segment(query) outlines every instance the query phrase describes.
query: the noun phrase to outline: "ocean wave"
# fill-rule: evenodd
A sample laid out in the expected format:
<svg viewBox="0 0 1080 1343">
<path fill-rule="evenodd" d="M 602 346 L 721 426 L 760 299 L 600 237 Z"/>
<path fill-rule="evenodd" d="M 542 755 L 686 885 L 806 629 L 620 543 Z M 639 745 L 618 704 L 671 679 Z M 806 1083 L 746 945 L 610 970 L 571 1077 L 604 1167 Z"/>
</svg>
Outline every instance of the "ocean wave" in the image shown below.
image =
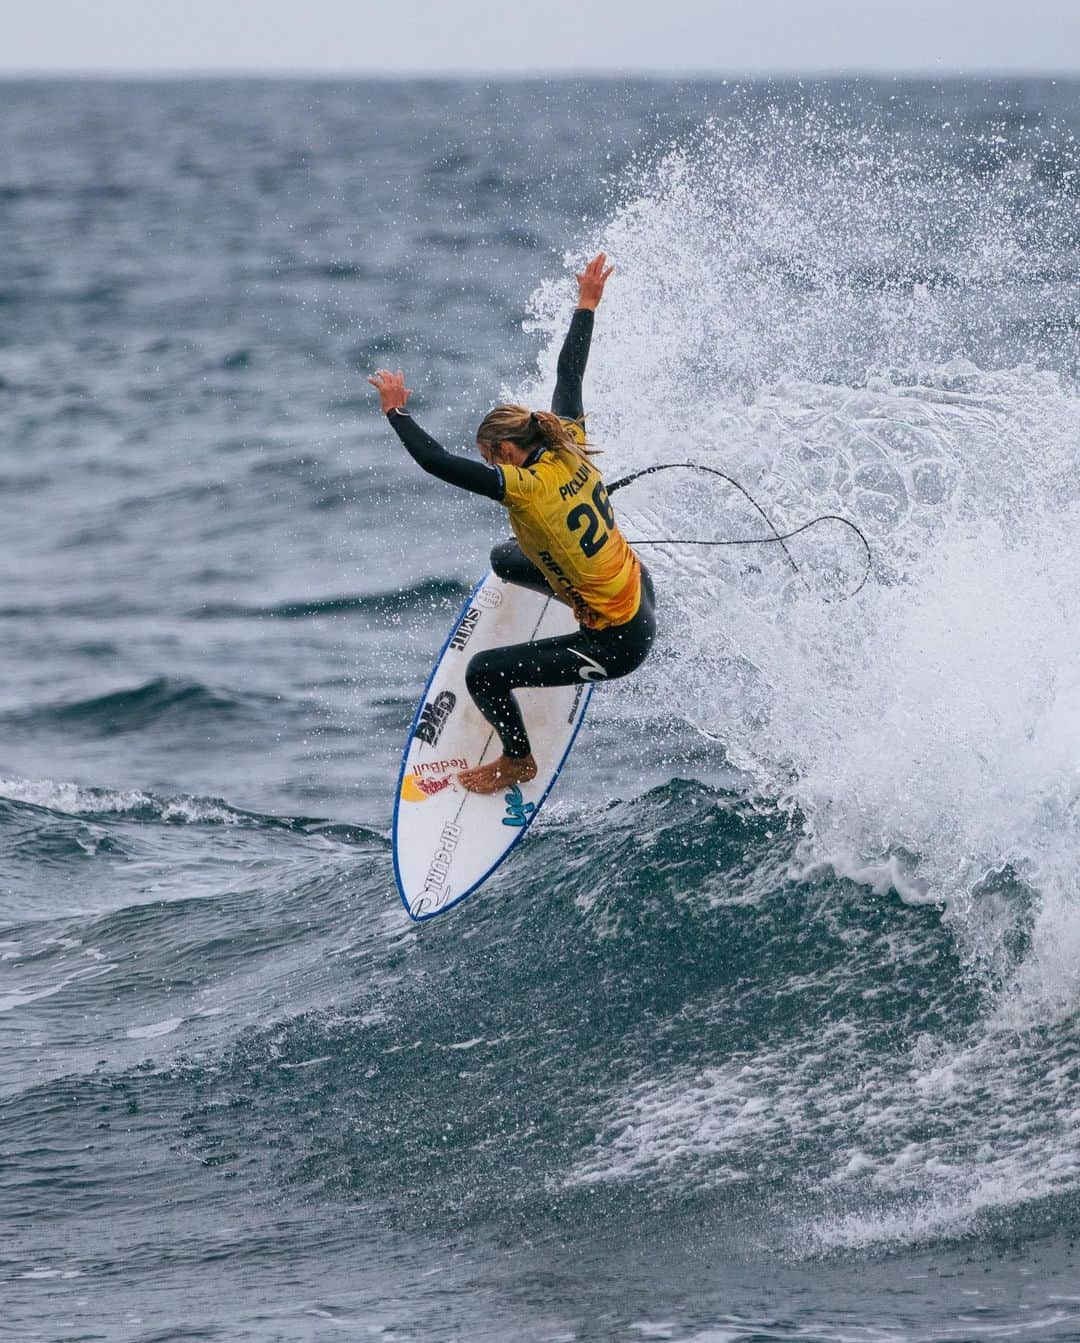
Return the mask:
<svg viewBox="0 0 1080 1343">
<path fill-rule="evenodd" d="M 276 816 L 233 807 L 222 799 L 182 794 L 161 797 L 138 789 L 120 790 L 85 786 L 70 782 L 0 777 L 0 800 L 60 816 L 97 820 L 122 819 L 128 821 L 163 822 L 171 825 L 224 826 L 293 831 L 304 834 L 329 838 L 345 843 L 385 845 L 385 837 L 362 825 L 328 821 L 321 818 Z"/>
<path fill-rule="evenodd" d="M 62 730 L 100 736 L 143 730 L 173 720 L 218 720 L 259 716 L 266 705 L 274 705 L 280 713 L 280 700 L 276 697 L 216 688 L 185 678 L 157 677 L 136 687 L 70 702 L 8 711 L 0 717 L 11 729 Z"/>
<path fill-rule="evenodd" d="M 394 1205 L 397 1222 L 449 1229 L 506 1213 L 542 1223 L 554 1200 L 583 1226 L 695 1206 L 748 1225 L 748 1206 L 767 1209 L 772 1240 L 797 1255 L 1005 1234 L 1042 1199 L 1068 1219 L 1080 1186 L 1071 1127 L 1080 1108 L 1074 1017 L 1020 1032 L 966 967 L 941 908 L 798 865 L 803 819 L 761 796 L 676 780 L 629 800 L 541 818 L 522 853 L 454 916 L 418 932 L 396 908 L 386 837 L 313 822 L 254 817 L 219 802 L 7 780 L 2 789 L 25 805 L 104 823 L 181 820 L 273 832 L 295 827 L 300 848 L 272 871 L 243 852 L 239 890 L 227 863 L 199 899 L 184 894 L 184 881 L 147 886 L 139 901 L 64 928 L 96 957 L 60 947 L 15 989 L 48 997 L 13 1001 L 12 1011 L 59 1012 L 71 1002 L 140 1004 L 123 1018 L 124 1039 L 157 1067 L 128 1072 L 100 1113 L 136 1104 L 164 1118 L 199 1160 L 228 1171 L 260 1152 L 270 1180 L 306 1186 L 313 1198 Z M 344 838 L 367 849 L 362 856 L 303 847 Z M 53 1123 L 78 1128 L 82 1104 L 60 1111 Z M 1006 881 L 986 897 L 1005 905 L 1017 895 Z M 69 1098 L 101 1083 L 67 1079 Z M 230 1002 L 245 1014 L 199 1015 Z"/>
<path fill-rule="evenodd" d="M 520 1206 L 546 1199 L 554 1182 L 567 1200 L 647 1199 L 676 1205 L 691 1190 L 729 1201 L 737 1168 L 752 1182 L 784 1180 L 794 1145 L 804 1166 L 834 1170 L 834 1146 L 856 1095 L 870 1133 L 875 1111 L 868 1075 L 900 1090 L 907 1065 L 891 1058 L 890 1040 L 972 1024 L 979 996 L 963 983 L 936 910 L 872 898 L 852 883 L 784 878 L 796 837 L 783 815 L 753 799 L 678 782 L 635 800 L 538 827 L 515 871 L 505 870 L 435 937 L 418 934 L 394 915 L 374 866 L 357 886 L 357 917 L 338 964 L 363 966 L 364 976 L 330 1014 L 293 1010 L 288 1019 L 238 1039 L 214 1059 L 180 1059 L 173 1084 L 201 1092 L 200 1123 L 216 1133 L 217 1096 L 245 1097 L 246 1150 L 261 1149 L 266 1134 L 318 1116 L 320 1151 L 289 1159 L 275 1177 L 313 1184 L 332 1197 L 386 1198 L 407 1183 L 418 1211 L 450 1220 L 484 1215 L 507 1197 Z M 416 1123 L 418 1089 L 438 1102 L 440 1124 Z M 497 1161 L 490 1134 L 501 1134 Z"/>
<path fill-rule="evenodd" d="M 205 619 L 254 618 L 294 619 L 351 614 L 381 615 L 430 610 L 460 603 L 471 589 L 468 585 L 451 579 L 433 578 L 403 588 L 380 593 L 348 595 L 283 602 L 270 605 L 244 605 L 233 603 L 207 604 L 194 610 L 192 615 Z"/>
<path fill-rule="evenodd" d="M 1075 1018 L 1023 1035 L 995 1017 L 980 981 L 965 970 L 943 912 L 829 874 L 799 875 L 799 825 L 763 800 L 676 781 L 632 801 L 538 828 L 515 873 L 502 875 L 435 939 L 407 934 L 368 944 L 363 956 L 376 983 L 331 1017 L 307 1016 L 245 1040 L 215 1063 L 212 1090 L 244 1095 L 261 1079 L 249 1142 L 300 1113 L 318 1112 L 322 1147 L 278 1175 L 315 1184 L 329 1196 L 386 1199 L 404 1179 L 418 1213 L 447 1225 L 490 1215 L 495 1206 L 543 1207 L 554 1189 L 575 1217 L 621 1216 L 637 1205 L 675 1210 L 694 1200 L 742 1217 L 747 1199 L 768 1206 L 774 1232 L 796 1253 L 818 1253 L 876 1217 L 880 1243 L 948 1239 L 987 1220 L 966 1215 L 991 1187 L 997 1188 L 995 1235 L 1040 1199 L 1052 1199 L 1063 1216 L 1080 1191 L 1080 1168 L 1064 1135 L 1080 1105 L 1080 1075 L 1071 1065 Z M 424 1094 L 439 1098 L 440 1124 L 431 1130 L 411 1119 L 420 1077 Z M 341 1112 L 341 1077 L 360 1073 L 369 1080 Z M 807 1198 L 821 1210 L 808 1230 Z M 496 1164 L 489 1135 L 501 1134 Z"/>
</svg>

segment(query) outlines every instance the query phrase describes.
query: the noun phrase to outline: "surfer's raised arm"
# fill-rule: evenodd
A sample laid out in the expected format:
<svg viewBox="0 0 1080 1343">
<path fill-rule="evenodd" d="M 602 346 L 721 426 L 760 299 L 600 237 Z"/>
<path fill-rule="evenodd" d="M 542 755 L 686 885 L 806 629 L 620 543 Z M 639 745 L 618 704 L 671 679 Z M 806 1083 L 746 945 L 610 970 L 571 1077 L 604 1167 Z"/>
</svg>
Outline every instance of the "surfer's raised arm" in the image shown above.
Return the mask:
<svg viewBox="0 0 1080 1343">
<path fill-rule="evenodd" d="M 587 264 L 583 272 L 576 275 L 579 289 L 579 300 L 558 359 L 556 385 L 551 404 L 552 411 L 560 417 L 581 421 L 584 415 L 582 387 L 591 341 L 595 310 L 602 298 L 605 285 L 614 268 L 606 265 L 606 253 L 600 253 Z"/>
<path fill-rule="evenodd" d="M 578 304 L 558 359 L 557 378 L 551 413 L 533 412 L 518 406 L 495 407 L 478 429 L 478 447 L 483 461 L 452 454 L 415 422 L 406 409 L 411 390 L 405 386 L 403 371 L 379 370 L 367 379 L 379 392 L 381 409 L 411 457 L 423 470 L 452 485 L 500 502 L 505 502 L 506 477 L 502 467 L 525 467 L 540 451 L 563 448 L 588 456 L 584 448 L 582 384 L 590 346 L 594 312 L 602 298 L 605 285 L 614 268 L 606 264 L 606 254 L 600 253 L 576 276 L 579 292 Z M 563 420 L 579 422 L 576 426 L 563 424 Z"/>
</svg>

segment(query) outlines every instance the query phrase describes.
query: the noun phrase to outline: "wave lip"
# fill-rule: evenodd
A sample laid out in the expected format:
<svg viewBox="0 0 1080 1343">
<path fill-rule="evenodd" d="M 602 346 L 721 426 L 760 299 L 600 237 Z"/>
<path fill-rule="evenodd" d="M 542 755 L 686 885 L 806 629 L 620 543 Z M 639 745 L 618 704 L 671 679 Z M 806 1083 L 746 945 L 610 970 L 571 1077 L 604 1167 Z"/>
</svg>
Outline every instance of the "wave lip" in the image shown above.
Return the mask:
<svg viewBox="0 0 1080 1343">
<path fill-rule="evenodd" d="M 374 831 L 361 825 L 329 821 L 322 818 L 278 816 L 234 807 L 221 798 L 182 794 L 160 796 L 139 789 L 117 790 L 81 785 L 73 782 L 0 777 L 0 803 L 7 803 L 9 811 L 25 809 L 50 813 L 56 816 L 96 821 L 124 820 L 182 825 L 216 825 L 293 831 L 307 835 L 318 836 L 344 843 L 385 845 L 385 839 Z"/>
<path fill-rule="evenodd" d="M 12 803 L 69 817 L 96 819 L 121 818 L 139 820 L 160 820 L 181 823 L 204 824 L 230 824 L 252 819 L 255 815 L 231 807 L 222 800 L 183 795 L 161 798 L 140 790 L 114 790 L 83 786 L 70 782 L 0 778 L 0 797 Z"/>
</svg>

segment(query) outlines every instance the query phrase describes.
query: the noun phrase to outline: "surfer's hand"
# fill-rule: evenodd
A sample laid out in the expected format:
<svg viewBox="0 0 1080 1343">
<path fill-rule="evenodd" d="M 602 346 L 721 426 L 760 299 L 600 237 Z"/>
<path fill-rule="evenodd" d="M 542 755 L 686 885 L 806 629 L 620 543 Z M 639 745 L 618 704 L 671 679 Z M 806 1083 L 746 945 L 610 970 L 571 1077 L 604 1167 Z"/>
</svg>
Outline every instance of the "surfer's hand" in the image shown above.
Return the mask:
<svg viewBox="0 0 1080 1343">
<path fill-rule="evenodd" d="M 601 252 L 587 264 L 583 272 L 576 274 L 579 290 L 578 307 L 595 311 L 603 295 L 605 285 L 615 266 L 606 266 L 606 254 Z"/>
<path fill-rule="evenodd" d="M 381 408 L 384 413 L 394 409 L 404 409 L 412 390 L 405 387 L 403 373 L 400 369 L 396 373 L 383 369 L 368 377 L 368 382 L 378 390 L 380 396 Z"/>
</svg>

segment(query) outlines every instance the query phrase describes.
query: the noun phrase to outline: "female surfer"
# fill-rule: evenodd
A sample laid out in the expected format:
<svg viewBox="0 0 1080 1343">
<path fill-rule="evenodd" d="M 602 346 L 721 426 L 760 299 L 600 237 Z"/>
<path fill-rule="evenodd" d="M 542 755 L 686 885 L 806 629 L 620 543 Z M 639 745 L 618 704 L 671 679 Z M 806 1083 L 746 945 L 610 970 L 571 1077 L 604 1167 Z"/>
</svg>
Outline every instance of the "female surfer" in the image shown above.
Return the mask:
<svg viewBox="0 0 1080 1343">
<path fill-rule="evenodd" d="M 519 405 L 499 404 L 485 416 L 476 433 L 481 461 L 450 454 L 412 419 L 405 409 L 409 394 L 401 371 L 378 370 L 368 381 L 379 391 L 382 410 L 410 455 L 424 470 L 449 483 L 503 504 L 516 539 L 498 544 L 491 553 L 491 566 L 500 579 L 554 596 L 572 608 L 580 626 L 576 633 L 487 650 L 470 659 L 465 682 L 478 708 L 500 737 L 504 753 L 494 762 L 461 772 L 458 779 L 467 790 L 487 794 L 531 780 L 538 770 L 513 689 L 564 685 L 622 677 L 640 667 L 655 638 L 654 595 L 650 576 L 619 531 L 607 493 L 585 438 L 582 387 L 596 309 L 612 270 L 602 252 L 576 276 L 580 297 L 559 357 L 551 412 L 533 412 Z"/>
</svg>

